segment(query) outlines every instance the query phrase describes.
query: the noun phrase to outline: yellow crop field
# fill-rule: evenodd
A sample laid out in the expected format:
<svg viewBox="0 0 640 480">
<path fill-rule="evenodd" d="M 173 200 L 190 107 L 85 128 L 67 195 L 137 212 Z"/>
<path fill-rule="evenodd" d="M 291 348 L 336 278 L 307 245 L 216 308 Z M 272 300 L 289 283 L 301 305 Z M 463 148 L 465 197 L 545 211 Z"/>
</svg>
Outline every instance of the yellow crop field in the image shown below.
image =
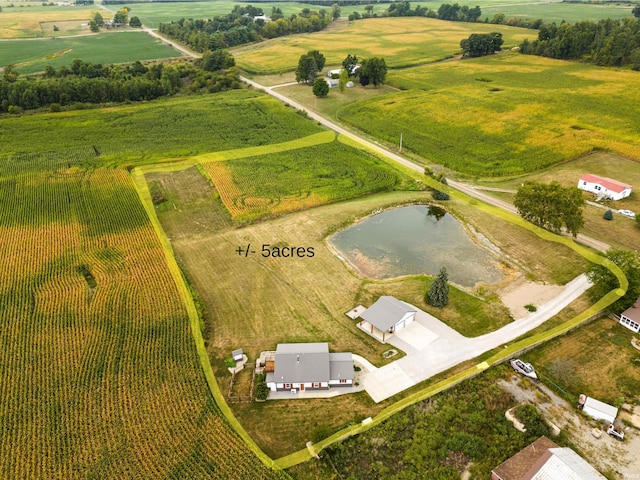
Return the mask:
<svg viewBox="0 0 640 480">
<path fill-rule="evenodd" d="M 348 54 L 356 55 L 360 58 L 379 56 L 384 57 L 388 66 L 394 68 L 427 63 L 450 57 L 460 50 L 459 41 L 473 33 L 487 33 L 497 31 L 502 33 L 506 46 L 517 46 L 526 38 L 532 39 L 537 37 L 537 31 L 519 28 L 488 24 L 476 24 L 444 21 L 421 17 L 391 17 L 362 20 L 353 22 L 343 29 L 337 29 L 300 36 L 288 36 L 233 50 L 237 65 L 248 71 L 261 74 L 278 73 L 294 70 L 300 56 L 310 50 L 318 50 L 326 56 L 327 65 L 340 64 Z"/>
<path fill-rule="evenodd" d="M 68 157 L 42 159 L 32 155 L 28 158 L 2 158 L 0 173 L 0 283 L 0 478 L 74 479 L 79 478 L 241 478 L 286 478 L 285 474 L 266 468 L 227 423 L 210 394 L 198 360 L 187 314 L 165 260 L 164 252 L 126 169 L 105 169 L 85 158 L 82 167 L 72 166 Z"/>
</svg>

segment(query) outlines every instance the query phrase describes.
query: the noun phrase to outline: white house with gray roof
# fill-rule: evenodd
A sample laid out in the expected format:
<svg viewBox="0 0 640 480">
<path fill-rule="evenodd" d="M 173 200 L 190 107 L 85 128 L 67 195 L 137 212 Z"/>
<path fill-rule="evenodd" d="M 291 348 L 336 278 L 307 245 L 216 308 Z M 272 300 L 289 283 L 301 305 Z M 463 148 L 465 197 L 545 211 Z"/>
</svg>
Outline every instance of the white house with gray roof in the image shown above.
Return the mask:
<svg viewBox="0 0 640 480">
<path fill-rule="evenodd" d="M 335 386 L 353 386 L 354 372 L 352 354 L 347 352 L 335 353 L 329 353 L 328 343 L 324 343 L 306 343 L 278 344 L 275 355 L 274 371 L 267 374 L 266 383 L 271 391 L 326 389 Z"/>
<path fill-rule="evenodd" d="M 405 303 L 391 296 L 381 296 L 373 305 L 360 314 L 360 319 L 359 326 L 373 336 L 381 339 L 383 343 L 389 335 L 398 332 L 410 324 L 414 321 L 417 310 Z"/>
</svg>

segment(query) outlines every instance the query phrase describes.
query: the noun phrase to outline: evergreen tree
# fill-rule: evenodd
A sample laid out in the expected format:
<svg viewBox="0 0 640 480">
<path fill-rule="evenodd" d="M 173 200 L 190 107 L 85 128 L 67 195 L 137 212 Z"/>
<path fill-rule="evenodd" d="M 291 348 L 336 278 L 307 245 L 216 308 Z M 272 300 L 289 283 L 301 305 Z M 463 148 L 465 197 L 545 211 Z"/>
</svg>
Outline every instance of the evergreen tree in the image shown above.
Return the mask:
<svg viewBox="0 0 640 480">
<path fill-rule="evenodd" d="M 448 275 L 445 267 L 442 267 L 439 274 L 433 281 L 425 299 L 428 304 L 432 306 L 441 308 L 447 305 L 449 301 L 449 294 Z"/>
</svg>

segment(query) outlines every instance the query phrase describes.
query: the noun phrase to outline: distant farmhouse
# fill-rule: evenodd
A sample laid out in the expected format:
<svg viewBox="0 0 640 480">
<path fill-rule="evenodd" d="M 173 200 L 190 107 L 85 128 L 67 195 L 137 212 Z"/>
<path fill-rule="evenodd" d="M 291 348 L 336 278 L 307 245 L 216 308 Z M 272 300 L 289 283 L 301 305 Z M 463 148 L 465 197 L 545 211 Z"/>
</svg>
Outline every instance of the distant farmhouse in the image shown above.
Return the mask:
<svg viewBox="0 0 640 480">
<path fill-rule="evenodd" d="M 414 321 L 417 310 L 405 303 L 391 296 L 381 296 L 374 304 L 359 315 L 360 320 L 359 327 L 384 343 L 390 335 L 403 329 Z"/>
<path fill-rule="evenodd" d="M 640 333 L 640 298 L 638 298 L 635 303 L 621 314 L 619 323 L 623 325 L 636 333 Z"/>
<path fill-rule="evenodd" d="M 570 448 L 561 448 L 549 439 L 543 436 L 507 460 L 492 471 L 491 480 L 606 480 L 604 476 Z"/>
<path fill-rule="evenodd" d="M 578 180 L 578 188 L 595 194 L 598 198 L 605 198 L 615 200 L 620 200 L 629 196 L 632 190 L 632 186 L 607 177 L 602 177 L 591 174 L 585 174 Z"/>
<path fill-rule="evenodd" d="M 298 391 L 325 389 L 342 386 L 352 387 L 354 378 L 354 367 L 351 353 L 329 353 L 328 343 L 295 343 L 293 344 L 278 344 L 274 358 L 273 372 L 267 372 L 266 383 L 272 392 L 294 390 Z"/>
</svg>

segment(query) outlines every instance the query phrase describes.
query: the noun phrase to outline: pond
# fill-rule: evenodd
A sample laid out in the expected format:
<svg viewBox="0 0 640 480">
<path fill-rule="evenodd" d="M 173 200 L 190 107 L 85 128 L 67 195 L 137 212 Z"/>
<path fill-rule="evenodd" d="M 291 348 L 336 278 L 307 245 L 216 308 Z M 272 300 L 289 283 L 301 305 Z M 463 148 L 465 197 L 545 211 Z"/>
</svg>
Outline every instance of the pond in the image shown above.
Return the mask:
<svg viewBox="0 0 640 480">
<path fill-rule="evenodd" d="M 363 276 L 379 280 L 414 274 L 436 275 L 444 265 L 448 271 L 450 281 L 461 286 L 472 288 L 479 283 L 491 284 L 502 280 L 504 276 L 499 266 L 500 259 L 492 253 L 476 244 L 469 236 L 458 220 L 441 208 L 424 205 L 413 205 L 390 210 L 371 216 L 356 224 L 333 235 L 329 240 L 341 257 L 349 262 Z"/>
</svg>

